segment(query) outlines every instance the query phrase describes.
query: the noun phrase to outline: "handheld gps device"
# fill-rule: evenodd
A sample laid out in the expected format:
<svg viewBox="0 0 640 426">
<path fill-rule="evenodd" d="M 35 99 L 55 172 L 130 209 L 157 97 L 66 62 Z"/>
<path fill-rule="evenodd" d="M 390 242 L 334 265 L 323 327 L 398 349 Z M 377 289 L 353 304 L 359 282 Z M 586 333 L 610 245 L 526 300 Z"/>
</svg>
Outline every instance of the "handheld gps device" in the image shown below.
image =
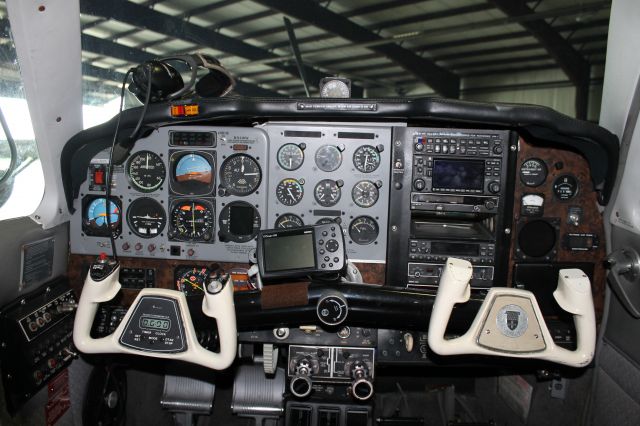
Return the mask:
<svg viewBox="0 0 640 426">
<path fill-rule="evenodd" d="M 259 232 L 257 240 L 257 257 L 261 278 L 266 280 L 273 279 L 291 278 L 339 272 L 343 270 L 346 260 L 344 245 L 344 239 L 341 227 L 335 223 L 324 224 L 285 229 L 264 230 Z"/>
</svg>

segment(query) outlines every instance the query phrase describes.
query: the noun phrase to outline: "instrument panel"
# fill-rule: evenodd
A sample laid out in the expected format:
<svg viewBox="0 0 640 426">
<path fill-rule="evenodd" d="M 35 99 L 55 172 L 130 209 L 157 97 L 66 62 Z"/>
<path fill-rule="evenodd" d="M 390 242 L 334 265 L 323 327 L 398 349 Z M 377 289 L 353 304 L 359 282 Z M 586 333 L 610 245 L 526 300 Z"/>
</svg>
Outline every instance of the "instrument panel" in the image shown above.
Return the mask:
<svg viewBox="0 0 640 426">
<path fill-rule="evenodd" d="M 390 162 L 391 127 L 387 125 L 308 125 L 293 123 L 267 123 L 257 127 L 171 126 L 157 129 L 148 136 L 137 141 L 126 162 L 113 170 L 111 199 L 107 202 L 104 194 L 106 179 L 108 152 L 104 151 L 92 158 L 77 204 L 77 210 L 72 221 L 71 250 L 73 254 L 98 254 L 109 249 L 109 223 L 116 240 L 118 254 L 131 257 L 248 263 L 255 258 L 255 236 L 259 230 L 277 227 L 286 228 L 331 221 L 340 224 L 347 241 L 349 258 L 362 262 L 385 262 Z"/>
</svg>

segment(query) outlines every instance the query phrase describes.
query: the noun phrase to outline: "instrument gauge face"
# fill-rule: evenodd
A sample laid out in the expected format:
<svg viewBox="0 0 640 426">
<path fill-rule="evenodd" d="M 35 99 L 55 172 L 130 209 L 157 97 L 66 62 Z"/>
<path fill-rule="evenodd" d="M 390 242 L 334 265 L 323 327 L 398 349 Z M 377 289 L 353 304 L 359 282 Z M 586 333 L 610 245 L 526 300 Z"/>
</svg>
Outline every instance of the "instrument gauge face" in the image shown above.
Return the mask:
<svg viewBox="0 0 640 426">
<path fill-rule="evenodd" d="M 234 154 L 226 159 L 222 164 L 220 173 L 221 175 L 221 185 L 226 188 L 227 192 L 232 195 L 245 196 L 254 192 L 260 184 L 262 177 L 261 169 L 257 161 L 251 156 L 244 154 Z"/>
<path fill-rule="evenodd" d="M 243 201 L 235 201 L 228 204 L 221 210 L 219 220 L 219 233 L 220 241 L 225 242 L 229 242 L 244 243 L 254 239 L 260 229 L 261 223 L 261 218 L 259 213 L 253 205 Z"/>
<path fill-rule="evenodd" d="M 339 168 L 342 162 L 342 154 L 340 150 L 336 146 L 332 145 L 322 145 L 316 152 L 315 156 L 315 160 L 317 167 L 321 170 L 326 172 L 330 172 L 334 171 Z"/>
<path fill-rule="evenodd" d="M 523 163 L 520 169 L 520 179 L 523 184 L 530 187 L 537 187 L 544 183 L 548 174 L 548 170 L 544 161 L 536 158 L 530 158 Z"/>
<path fill-rule="evenodd" d="M 298 216 L 294 214 L 290 213 L 286 213 L 280 216 L 279 216 L 275 223 L 274 227 L 284 229 L 290 228 L 294 228 L 304 226 L 302 219 Z"/>
<path fill-rule="evenodd" d="M 567 174 L 560 176 L 556 178 L 553 184 L 553 191 L 555 195 L 559 200 L 564 201 L 568 200 L 572 198 L 577 194 L 578 190 L 578 181 L 574 176 Z"/>
<path fill-rule="evenodd" d="M 170 235 L 170 239 L 181 241 L 197 241 L 208 242 L 213 240 L 213 230 L 214 216 L 212 206 L 207 202 L 200 200 L 189 200 L 176 203 L 171 210 Z"/>
<path fill-rule="evenodd" d="M 324 83 L 321 89 L 320 95 L 324 98 L 350 98 L 350 88 L 347 82 L 343 81 L 339 79 L 330 79 Z"/>
<path fill-rule="evenodd" d="M 288 206 L 292 206 L 298 204 L 302 200 L 304 193 L 303 187 L 298 180 L 291 178 L 286 178 L 281 181 L 277 186 L 276 191 L 276 196 L 279 202 L 284 205 Z"/>
<path fill-rule="evenodd" d="M 289 143 L 280 147 L 277 154 L 277 161 L 280 167 L 285 170 L 290 171 L 295 170 L 302 166 L 304 159 L 304 154 L 303 150 L 298 144 Z"/>
<path fill-rule="evenodd" d="M 166 224 L 166 214 L 164 209 L 160 203 L 154 199 L 145 197 L 134 200 L 129 206 L 127 210 L 127 222 L 130 229 L 134 234 L 142 238 L 152 238 L 158 236 L 163 230 Z"/>
<path fill-rule="evenodd" d="M 171 189 L 174 193 L 182 195 L 205 195 L 209 194 L 213 191 L 214 183 L 214 159 L 211 153 L 202 151 L 185 152 L 183 151 L 176 151 L 171 156 L 170 161 L 172 173 Z"/>
<path fill-rule="evenodd" d="M 209 268 L 193 266 L 195 267 L 181 267 L 176 270 L 176 289 L 188 296 L 197 295 L 203 295 L 205 287 L 209 278 L 210 272 Z"/>
<path fill-rule="evenodd" d="M 353 242 L 359 245 L 367 245 L 372 243 L 377 239 L 379 232 L 379 226 L 374 218 L 367 216 L 359 216 L 352 221 L 349 227 L 349 235 Z"/>
<path fill-rule="evenodd" d="M 314 192 L 315 199 L 318 204 L 323 207 L 329 207 L 333 206 L 337 204 L 341 197 L 341 190 L 339 186 L 336 181 L 329 179 L 324 179 L 318 183 L 315 187 Z"/>
<path fill-rule="evenodd" d="M 379 195 L 379 191 L 377 186 L 371 181 L 364 180 L 359 182 L 353 187 L 352 194 L 352 198 L 355 204 L 360 207 L 367 208 L 373 206 L 377 202 Z"/>
<path fill-rule="evenodd" d="M 119 235 L 121 228 L 121 211 L 120 202 L 114 198 L 109 202 L 109 208 L 107 211 L 107 205 L 106 198 L 102 197 L 88 198 L 84 208 L 83 221 L 82 227 L 84 234 L 92 236 L 109 236 L 107 217 L 109 214 L 109 220 L 111 224 L 111 228 L 114 235 Z"/>
<path fill-rule="evenodd" d="M 166 174 L 166 167 L 161 157 L 156 153 L 149 151 L 139 151 L 130 158 L 126 166 L 127 176 L 132 186 L 137 190 L 143 192 L 151 192 L 159 188 L 164 182 Z"/>
<path fill-rule="evenodd" d="M 379 166 L 381 162 L 381 158 L 379 153 L 376 147 L 369 145 L 363 145 L 356 149 L 353 156 L 353 163 L 357 170 L 363 173 L 370 173 L 376 170 Z"/>
</svg>

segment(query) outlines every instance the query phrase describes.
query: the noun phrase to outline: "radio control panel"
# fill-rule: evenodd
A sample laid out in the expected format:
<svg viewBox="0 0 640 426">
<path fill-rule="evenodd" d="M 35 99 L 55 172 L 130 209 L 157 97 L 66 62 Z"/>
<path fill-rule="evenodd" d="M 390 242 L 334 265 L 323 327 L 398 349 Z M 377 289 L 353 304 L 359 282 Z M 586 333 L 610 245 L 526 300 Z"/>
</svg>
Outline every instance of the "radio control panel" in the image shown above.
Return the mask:
<svg viewBox="0 0 640 426">
<path fill-rule="evenodd" d="M 399 285 L 414 287 L 437 287 L 442 267 L 449 256 L 469 260 L 475 268 L 471 285 L 478 288 L 490 288 L 496 279 L 506 278 L 505 250 L 509 243 L 504 212 L 509 211 L 512 200 L 507 195 L 511 184 L 508 177 L 517 141 L 510 131 L 483 129 L 410 128 L 395 128 L 393 137 L 392 188 L 390 200 L 390 224 L 387 278 L 394 283 L 401 277 Z"/>
</svg>

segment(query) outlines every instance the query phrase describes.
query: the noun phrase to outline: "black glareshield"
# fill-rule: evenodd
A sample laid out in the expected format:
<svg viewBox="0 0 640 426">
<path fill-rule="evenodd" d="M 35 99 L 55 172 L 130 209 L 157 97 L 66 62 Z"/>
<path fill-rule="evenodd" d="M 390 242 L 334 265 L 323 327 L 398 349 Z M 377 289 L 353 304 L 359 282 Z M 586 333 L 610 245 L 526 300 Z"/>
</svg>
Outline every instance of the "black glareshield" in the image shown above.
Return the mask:
<svg viewBox="0 0 640 426">
<path fill-rule="evenodd" d="M 330 223 L 325 224 L 287 229 L 264 230 L 259 233 L 257 239 L 257 256 L 261 277 L 265 280 L 294 278 L 340 272 L 344 267 L 346 260 L 342 230 L 338 224 Z"/>
</svg>

